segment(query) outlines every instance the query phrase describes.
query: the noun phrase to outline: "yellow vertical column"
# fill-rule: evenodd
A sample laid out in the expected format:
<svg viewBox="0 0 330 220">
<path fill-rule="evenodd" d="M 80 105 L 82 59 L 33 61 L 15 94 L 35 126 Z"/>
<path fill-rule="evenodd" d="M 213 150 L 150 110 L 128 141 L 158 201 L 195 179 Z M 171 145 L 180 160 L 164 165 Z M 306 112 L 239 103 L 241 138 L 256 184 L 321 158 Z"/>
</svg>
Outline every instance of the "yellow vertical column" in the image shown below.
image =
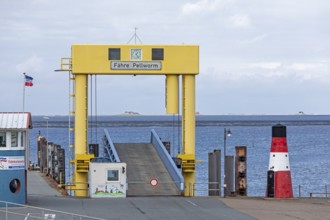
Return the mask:
<svg viewBox="0 0 330 220">
<path fill-rule="evenodd" d="M 193 188 L 195 181 L 195 75 L 183 75 L 182 78 L 182 100 L 182 137 L 183 155 L 181 155 L 182 160 L 183 164 L 182 163 L 183 169 L 183 175 L 185 183 L 185 187 L 184 196 L 193 196 Z"/>
<path fill-rule="evenodd" d="M 178 114 L 179 112 L 179 80 L 178 75 L 166 75 L 166 113 L 169 114 Z"/>
<path fill-rule="evenodd" d="M 88 113 L 88 75 L 82 74 L 75 74 L 75 109 L 74 142 L 74 146 L 75 160 L 77 159 L 77 155 L 86 154 L 87 148 L 87 139 L 88 117 L 87 119 Z M 83 183 L 88 183 L 88 173 L 77 172 L 77 164 L 75 164 L 74 178 L 74 182 L 78 183 L 74 187 L 79 189 L 75 191 L 75 196 L 88 196 L 88 185 Z"/>
</svg>

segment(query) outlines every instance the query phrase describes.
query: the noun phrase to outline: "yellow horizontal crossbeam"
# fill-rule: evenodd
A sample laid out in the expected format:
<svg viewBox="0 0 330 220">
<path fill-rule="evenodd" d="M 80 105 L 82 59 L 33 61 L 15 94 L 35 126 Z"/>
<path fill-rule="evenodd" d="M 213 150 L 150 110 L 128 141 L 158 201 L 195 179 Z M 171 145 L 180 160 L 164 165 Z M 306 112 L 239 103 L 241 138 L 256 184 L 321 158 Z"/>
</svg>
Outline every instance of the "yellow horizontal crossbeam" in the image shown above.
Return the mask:
<svg viewBox="0 0 330 220">
<path fill-rule="evenodd" d="M 184 74 L 191 74 L 195 75 L 199 73 L 199 46 L 195 45 L 114 45 L 81 44 L 80 44 L 72 45 L 72 74 L 83 74 L 136 75 L 145 75 Z"/>
</svg>

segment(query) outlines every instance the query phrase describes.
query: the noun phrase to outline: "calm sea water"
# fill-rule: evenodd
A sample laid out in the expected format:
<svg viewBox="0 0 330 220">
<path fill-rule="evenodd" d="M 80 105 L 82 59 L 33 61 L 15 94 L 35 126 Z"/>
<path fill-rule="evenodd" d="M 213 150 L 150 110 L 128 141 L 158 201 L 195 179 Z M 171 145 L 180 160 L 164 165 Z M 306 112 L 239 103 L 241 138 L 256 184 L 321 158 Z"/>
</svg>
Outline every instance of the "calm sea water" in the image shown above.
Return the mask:
<svg viewBox="0 0 330 220">
<path fill-rule="evenodd" d="M 232 136 L 227 138 L 227 155 L 234 155 L 235 146 L 247 146 L 248 196 L 264 196 L 266 187 L 266 178 L 271 142 L 271 126 L 280 123 L 287 126 L 287 135 L 294 195 L 298 197 L 298 188 L 300 184 L 302 196 L 307 196 L 307 192 L 314 191 L 325 191 L 327 187 L 330 192 L 330 115 L 293 115 L 291 116 L 196 116 L 196 158 L 203 161 L 197 164 L 196 183 L 202 183 L 197 185 L 197 195 L 207 195 L 206 191 L 208 178 L 208 153 L 216 149 L 223 149 L 224 141 L 223 136 L 224 128 L 231 128 Z M 100 143 L 104 128 L 107 130 L 115 143 L 136 142 L 149 142 L 151 129 L 155 129 L 163 141 L 167 140 L 171 141 L 173 156 L 181 150 L 181 126 L 180 119 L 176 116 L 99 116 L 90 118 L 90 131 L 89 139 L 91 143 Z M 68 147 L 69 141 L 68 116 L 48 116 L 48 120 L 41 116 L 34 116 L 30 145 L 30 159 L 33 163 L 37 163 L 37 136 L 39 132 L 50 141 L 61 145 L 67 152 L 67 166 L 68 168 L 69 152 Z"/>
</svg>

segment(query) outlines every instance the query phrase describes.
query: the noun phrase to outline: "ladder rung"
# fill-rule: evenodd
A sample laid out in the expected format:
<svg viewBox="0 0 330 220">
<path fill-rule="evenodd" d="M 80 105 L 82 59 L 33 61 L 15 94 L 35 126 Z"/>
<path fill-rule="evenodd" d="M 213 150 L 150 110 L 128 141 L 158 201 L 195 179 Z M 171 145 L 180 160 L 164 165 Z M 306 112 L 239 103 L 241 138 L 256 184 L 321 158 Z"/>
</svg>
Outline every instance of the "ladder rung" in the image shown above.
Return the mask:
<svg viewBox="0 0 330 220">
<path fill-rule="evenodd" d="M 80 173 L 88 173 L 88 168 L 87 170 L 83 169 L 84 170 L 78 170 L 77 168 L 77 172 Z"/>
<path fill-rule="evenodd" d="M 75 77 L 70 77 L 70 80 L 75 80 Z"/>
<path fill-rule="evenodd" d="M 71 111 L 70 113 L 71 115 L 75 115 L 75 111 Z"/>
</svg>

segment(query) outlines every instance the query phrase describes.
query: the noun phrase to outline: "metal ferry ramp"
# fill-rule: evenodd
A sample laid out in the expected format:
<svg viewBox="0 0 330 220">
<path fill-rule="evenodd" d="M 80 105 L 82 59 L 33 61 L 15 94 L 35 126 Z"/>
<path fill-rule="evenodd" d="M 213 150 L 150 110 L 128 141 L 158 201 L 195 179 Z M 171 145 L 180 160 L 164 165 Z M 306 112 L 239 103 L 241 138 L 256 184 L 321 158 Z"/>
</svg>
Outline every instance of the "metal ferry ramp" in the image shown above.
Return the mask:
<svg viewBox="0 0 330 220">
<path fill-rule="evenodd" d="M 113 143 L 106 129 L 104 130 L 103 145 L 104 143 L 105 154 L 113 162 L 125 162 L 127 165 L 127 183 L 128 185 L 127 196 L 177 196 L 182 194 L 183 192 L 184 181 L 180 171 L 176 166 L 154 130 L 151 131 L 151 139 L 150 143 Z"/>
</svg>

